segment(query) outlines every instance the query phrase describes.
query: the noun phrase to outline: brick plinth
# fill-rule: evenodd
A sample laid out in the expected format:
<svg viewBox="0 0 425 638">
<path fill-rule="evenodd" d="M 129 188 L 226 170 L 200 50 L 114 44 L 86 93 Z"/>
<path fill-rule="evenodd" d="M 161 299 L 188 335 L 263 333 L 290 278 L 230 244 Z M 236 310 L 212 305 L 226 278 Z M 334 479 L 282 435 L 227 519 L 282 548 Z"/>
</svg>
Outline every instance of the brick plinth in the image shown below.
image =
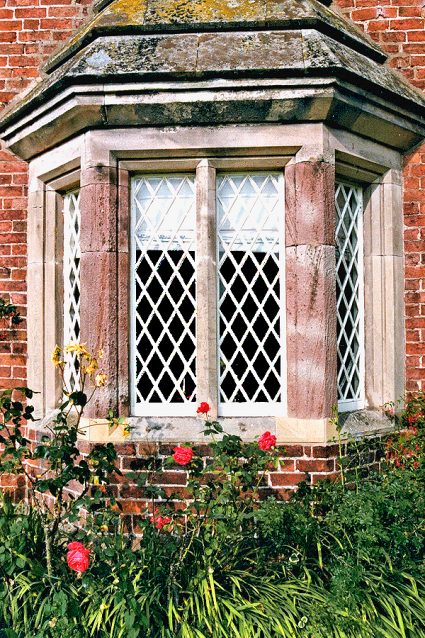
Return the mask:
<svg viewBox="0 0 425 638">
<path fill-rule="evenodd" d="M 119 456 L 118 465 L 123 475 L 113 477 L 108 492 L 117 498 L 121 505 L 129 531 L 137 535 L 140 531 L 138 524 L 140 517 L 152 509 L 152 504 L 146 497 L 144 488 L 138 486 L 134 476 L 145 476 L 148 482 L 162 488 L 165 494 L 170 500 L 170 505 L 178 508 L 182 504 L 173 496 L 178 494 L 178 499 L 186 498 L 187 472 L 181 466 L 164 464 L 165 459 L 172 454 L 174 444 L 147 443 L 124 443 L 115 445 Z M 313 485 L 322 480 L 337 480 L 340 474 L 339 465 L 339 450 L 338 445 L 333 444 L 328 446 L 302 445 L 290 445 L 279 447 L 279 461 L 277 469 L 270 472 L 259 490 L 261 499 L 274 494 L 281 500 L 288 500 L 301 482 Z M 378 467 L 381 456 L 378 442 L 368 456 L 360 460 L 363 471 L 371 467 Z M 207 445 L 198 445 L 194 447 L 194 453 L 202 458 L 204 467 L 208 467 L 211 451 Z M 88 454 L 93 444 L 81 441 L 80 448 L 83 454 Z M 351 454 L 345 443 L 342 447 L 343 457 Z"/>
</svg>

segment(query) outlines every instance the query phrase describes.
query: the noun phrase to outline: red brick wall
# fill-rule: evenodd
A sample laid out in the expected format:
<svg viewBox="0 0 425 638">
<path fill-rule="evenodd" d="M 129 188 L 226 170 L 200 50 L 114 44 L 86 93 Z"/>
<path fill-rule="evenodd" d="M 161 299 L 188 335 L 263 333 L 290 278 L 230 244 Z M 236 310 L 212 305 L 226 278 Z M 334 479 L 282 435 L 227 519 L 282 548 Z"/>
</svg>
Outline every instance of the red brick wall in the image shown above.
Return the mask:
<svg viewBox="0 0 425 638">
<path fill-rule="evenodd" d="M 40 66 L 55 49 L 74 32 L 91 10 L 92 0 L 0 0 L 0 111 L 40 75 Z M 26 309 L 26 217 L 27 171 L 26 164 L 18 160 L 1 146 L 0 141 L 0 296 L 15 303 L 24 317 Z M 26 377 L 26 329 L 23 321 L 13 333 L 7 331 L 6 338 L 0 338 L 0 387 L 22 385 Z M 0 325 L 0 332 L 5 333 L 4 325 Z"/>
<path fill-rule="evenodd" d="M 406 361 L 407 387 L 409 391 L 425 390 L 425 144 L 406 160 L 404 175 L 405 255 Z M 418 89 L 425 90 L 425 0 L 336 0 L 342 11 L 369 33 L 390 56 L 390 65 L 402 72 Z"/>
<path fill-rule="evenodd" d="M 0 0 L 0 110 L 39 76 L 40 65 L 62 41 L 68 38 L 91 11 L 92 0 Z M 405 214 L 407 373 L 409 390 L 425 389 L 425 251 L 421 250 L 425 237 L 425 146 L 406 161 L 405 178 Z M 420 89 L 425 89 L 425 11 L 422 0 L 383 0 L 382 4 L 377 0 L 336 0 L 344 12 L 371 34 L 391 56 L 391 64 L 402 72 Z M 25 240 L 26 222 L 26 166 L 0 147 L 0 294 L 18 305 L 21 312 L 25 316 L 26 290 L 25 276 L 26 250 Z M 0 339 L 0 387 L 7 387 L 25 381 L 25 322 L 5 341 Z"/>
</svg>

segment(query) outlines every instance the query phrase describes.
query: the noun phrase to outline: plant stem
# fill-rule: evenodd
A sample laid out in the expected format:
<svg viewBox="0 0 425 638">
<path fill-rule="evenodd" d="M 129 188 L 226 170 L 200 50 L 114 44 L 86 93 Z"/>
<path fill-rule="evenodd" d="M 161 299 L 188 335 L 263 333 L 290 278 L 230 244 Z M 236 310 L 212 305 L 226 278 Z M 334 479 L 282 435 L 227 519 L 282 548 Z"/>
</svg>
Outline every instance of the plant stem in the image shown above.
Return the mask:
<svg viewBox="0 0 425 638">
<path fill-rule="evenodd" d="M 47 523 L 45 523 L 43 527 L 44 529 L 45 542 L 46 552 L 47 572 L 49 577 L 53 576 L 52 575 L 52 569 L 51 546 L 51 541 L 49 533 L 49 527 Z"/>
</svg>

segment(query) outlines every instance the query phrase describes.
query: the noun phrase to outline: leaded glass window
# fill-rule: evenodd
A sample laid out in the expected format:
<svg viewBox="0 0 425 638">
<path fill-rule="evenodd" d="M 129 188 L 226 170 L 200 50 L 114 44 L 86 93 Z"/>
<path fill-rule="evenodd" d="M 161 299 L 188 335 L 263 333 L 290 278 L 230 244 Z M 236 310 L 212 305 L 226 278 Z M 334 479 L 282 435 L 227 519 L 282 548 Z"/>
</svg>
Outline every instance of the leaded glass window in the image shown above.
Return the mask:
<svg viewBox="0 0 425 638">
<path fill-rule="evenodd" d="M 283 403 L 282 325 L 283 321 L 283 243 L 284 211 L 282 199 L 282 174 L 256 173 L 219 175 L 217 183 L 219 330 L 219 394 L 220 412 L 225 415 L 254 414 L 276 414 Z"/>
<path fill-rule="evenodd" d="M 80 220 L 80 190 L 67 193 L 64 198 L 64 236 L 63 259 L 64 305 L 64 324 L 63 335 L 64 345 L 79 342 L 80 338 Z M 79 380 L 78 361 L 73 353 L 65 353 L 66 366 L 64 372 L 64 380 L 67 390 L 72 391 L 79 389 Z"/>
<path fill-rule="evenodd" d="M 136 415 L 194 415 L 196 402 L 207 399 L 197 395 L 198 360 L 197 349 L 205 346 L 197 336 L 197 322 L 207 319 L 213 330 L 217 344 L 215 367 L 220 395 L 214 398 L 212 388 L 202 390 L 218 404 L 219 415 L 282 415 L 285 399 L 284 366 L 282 342 L 284 315 L 284 243 L 283 174 L 277 173 L 253 172 L 218 174 L 215 182 L 216 206 L 208 210 L 213 224 L 203 226 L 197 212 L 198 201 L 197 190 L 202 181 L 201 173 L 193 174 L 143 175 L 132 179 L 131 354 L 132 413 Z M 206 307 L 197 291 L 214 287 L 217 277 L 217 309 Z M 201 265 L 206 258 L 216 265 L 214 281 L 198 281 L 199 274 L 208 272 Z M 210 245 L 211 255 L 196 251 L 196 241 Z M 215 238 L 206 243 L 202 233 Z"/>
<path fill-rule="evenodd" d="M 193 175 L 170 175 L 137 177 L 133 180 L 132 191 L 133 224 L 132 235 L 132 309 L 132 348 L 131 357 L 133 388 L 133 408 L 136 414 L 166 415 L 193 414 L 196 400 L 196 325 L 195 317 L 196 299 L 195 254 L 195 180 Z"/>
<path fill-rule="evenodd" d="M 336 264 L 337 316 L 338 378 L 338 393 L 339 409 L 348 411 L 364 407 L 364 301 L 363 278 L 363 215 L 362 188 L 338 181 L 336 185 L 335 201 L 336 207 Z"/>
</svg>

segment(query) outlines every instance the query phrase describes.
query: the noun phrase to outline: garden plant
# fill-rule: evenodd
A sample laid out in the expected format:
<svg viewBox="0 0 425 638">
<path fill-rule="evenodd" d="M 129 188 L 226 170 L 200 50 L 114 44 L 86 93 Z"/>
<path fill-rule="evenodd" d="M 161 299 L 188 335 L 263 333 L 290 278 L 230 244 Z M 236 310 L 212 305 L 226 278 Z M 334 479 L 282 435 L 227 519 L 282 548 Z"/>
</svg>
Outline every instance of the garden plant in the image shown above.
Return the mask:
<svg viewBox="0 0 425 638">
<path fill-rule="evenodd" d="M 151 457 L 142 470 L 126 475 L 146 493 L 146 510 L 140 518 L 137 540 L 125 527 L 125 520 L 110 488 L 110 480 L 119 473 L 114 445 L 96 445 L 85 458 L 77 449 L 85 406 L 107 379 L 99 368 L 101 352 L 95 357 L 81 344 L 71 344 L 63 350 L 56 348 L 51 359 L 64 379 L 65 357 L 74 356 L 81 376 L 78 390 L 63 387 L 63 400 L 51 422 L 40 427 L 40 440 L 35 443 L 25 437 L 26 423 L 33 421 L 32 391 L 26 387 L 3 391 L 0 396 L 0 472 L 23 477 L 27 497 L 19 503 L 5 491 L 0 506 L 0 636 L 7 638 L 316 638 L 425 638 L 424 514 L 425 510 L 425 396 L 419 394 L 394 415 L 395 431 L 382 442 L 381 470 L 363 476 L 355 451 L 340 460 L 340 479 L 310 487 L 305 482 L 288 502 L 260 497 L 268 472 L 276 468 L 284 451 L 268 431 L 251 443 L 224 432 L 220 423 L 210 418 L 208 403 L 200 403 L 198 411 L 210 451 L 206 462 L 190 444 L 176 446 L 164 466 L 184 469 L 189 476 L 185 496 L 167 495 L 154 483 L 160 459 Z M 361 443 L 360 457 L 372 442 Z M 110 415 L 114 423 L 123 421 Z"/>
</svg>

